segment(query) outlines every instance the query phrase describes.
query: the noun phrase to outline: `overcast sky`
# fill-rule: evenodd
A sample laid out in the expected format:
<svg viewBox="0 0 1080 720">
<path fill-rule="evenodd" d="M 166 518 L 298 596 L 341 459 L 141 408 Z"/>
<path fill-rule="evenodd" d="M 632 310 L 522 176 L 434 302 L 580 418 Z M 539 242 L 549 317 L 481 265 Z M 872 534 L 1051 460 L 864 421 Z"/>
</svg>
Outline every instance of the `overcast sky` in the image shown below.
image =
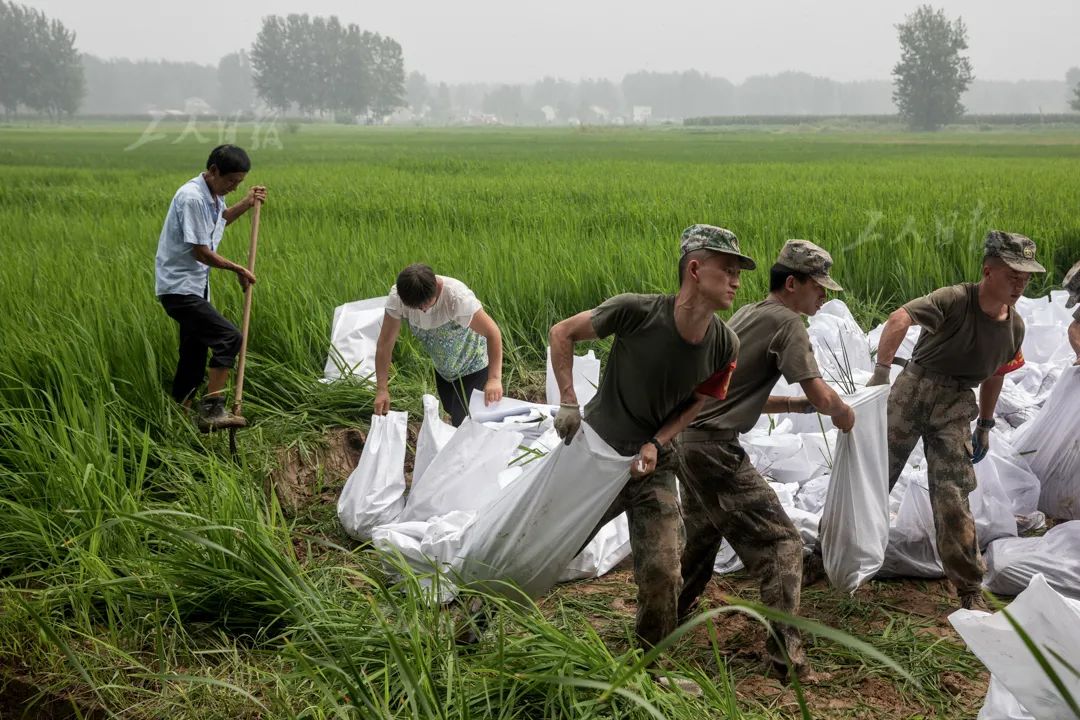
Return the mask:
<svg viewBox="0 0 1080 720">
<path fill-rule="evenodd" d="M 424 72 L 432 82 L 524 82 L 550 74 L 571 80 L 600 76 L 619 81 L 627 72 L 696 69 L 738 82 L 751 75 L 799 70 L 839 80 L 887 79 L 899 53 L 894 26 L 919 3 L 888 3 L 872 0 L 747 0 L 738 4 L 722 0 L 499 0 L 386 0 L 377 3 L 352 0 L 181 0 L 21 0 L 77 31 L 77 48 L 98 56 L 182 60 L 214 64 L 223 54 L 252 45 L 264 15 L 303 11 L 313 15 L 337 15 L 343 22 L 396 38 L 403 47 L 407 70 Z M 961 15 L 967 25 L 975 74 L 980 79 L 1063 79 L 1067 67 L 1080 64 L 1080 0 L 948 0 L 942 6 L 951 17 Z"/>
</svg>

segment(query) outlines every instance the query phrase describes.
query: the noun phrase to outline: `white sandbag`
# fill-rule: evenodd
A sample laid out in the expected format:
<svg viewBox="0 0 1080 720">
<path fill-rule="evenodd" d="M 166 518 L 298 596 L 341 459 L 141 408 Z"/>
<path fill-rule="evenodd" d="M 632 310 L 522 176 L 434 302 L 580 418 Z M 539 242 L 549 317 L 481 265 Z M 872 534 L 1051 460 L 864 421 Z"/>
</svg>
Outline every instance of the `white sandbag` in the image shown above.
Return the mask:
<svg viewBox="0 0 1080 720">
<path fill-rule="evenodd" d="M 367 378 L 375 373 L 375 353 L 384 313 L 386 297 L 378 297 L 344 304 L 335 309 L 332 326 L 330 349 L 324 370 L 324 379 L 329 381 L 347 377 Z"/>
<path fill-rule="evenodd" d="M 500 401 L 489 405 L 485 403 L 484 395 L 482 391 L 474 389 L 471 394 L 469 404 L 469 417 L 476 423 L 500 422 L 514 416 L 528 416 L 534 412 L 546 415 L 552 415 L 556 408 L 543 404 L 534 403 L 504 396 Z"/>
<path fill-rule="evenodd" d="M 1039 509 L 1050 517 L 1069 520 L 1080 519 L 1080 401 L 1080 367 L 1069 367 L 1063 372 L 1046 403 L 1035 419 L 1021 427 L 1012 437 L 1012 444 L 1026 459 L 1031 469 L 1041 482 Z"/>
<path fill-rule="evenodd" d="M 523 437 L 523 443 L 531 445 L 538 440 L 554 427 L 554 418 L 546 406 L 541 406 L 543 410 L 531 408 L 526 412 L 519 414 L 506 416 L 499 420 L 483 422 L 484 426 L 496 430 L 508 430 L 521 433 Z"/>
<path fill-rule="evenodd" d="M 888 486 L 888 454 L 886 434 L 886 408 L 889 390 L 886 385 L 861 390 L 845 399 L 855 412 L 856 418 L 854 429 L 850 433 L 841 435 L 836 448 L 834 462 L 821 522 L 821 548 L 826 572 L 832 585 L 846 592 L 853 592 L 865 581 L 874 576 L 882 566 L 889 537 Z"/>
<path fill-rule="evenodd" d="M 713 574 L 721 575 L 741 570 L 745 567 L 743 563 L 725 538 L 722 542 L 714 561 Z"/>
<path fill-rule="evenodd" d="M 425 471 L 435 457 L 455 433 L 456 428 L 441 419 L 439 401 L 436 397 L 426 393 L 422 398 L 424 413 L 423 421 L 417 438 L 412 479 L 414 485 L 420 481 Z"/>
<path fill-rule="evenodd" d="M 740 444 L 747 454 L 751 463 L 762 476 L 780 482 L 798 482 L 806 471 L 809 464 L 801 436 L 790 432 L 791 424 L 786 421 L 769 432 L 754 430 L 740 436 Z"/>
<path fill-rule="evenodd" d="M 969 506 L 976 525 L 976 535 L 980 549 L 985 547 L 991 542 L 1002 537 L 1015 537 L 1017 533 L 1016 517 L 1013 512 L 1011 500 L 1005 491 L 997 474 L 996 465 L 985 459 L 974 465 L 977 484 L 975 489 L 969 495 Z"/>
<path fill-rule="evenodd" d="M 1074 717 L 1067 704 L 1002 611 L 993 614 L 961 609 L 952 613 L 948 619 L 971 650 L 997 679 L 1033 717 L 1041 719 Z M 1080 698 L 1080 678 L 1054 655 L 1059 656 L 1072 667 L 1080 667 L 1080 601 L 1065 598 L 1053 590 L 1041 575 L 1035 575 L 1028 587 L 1006 608 L 1010 616 L 1030 637 L 1056 672 L 1068 693 L 1074 698 Z"/>
<path fill-rule="evenodd" d="M 1052 528 L 1042 537 L 1014 538 L 1003 538 L 990 543 L 984 555 L 987 569 L 983 585 L 993 592 L 1002 595 L 1016 595 L 1026 589 L 1034 575 L 1041 573 L 1050 586 L 1063 595 L 1080 600 L 1080 521 L 1071 521 Z"/>
<path fill-rule="evenodd" d="M 943 567 L 936 546 L 933 517 L 925 471 L 911 477 L 898 512 L 890 527 L 888 544 L 879 577 L 906 577 L 939 578 L 944 577 Z"/>
<path fill-rule="evenodd" d="M 401 557 L 417 577 L 420 586 L 432 592 L 432 600 L 443 603 L 453 600 L 458 591 L 450 567 L 460 552 L 462 535 L 475 516 L 474 512 L 455 511 L 426 521 L 411 521 L 377 526 L 371 531 L 373 545 L 387 555 Z"/>
<path fill-rule="evenodd" d="M 404 476 L 407 424 L 407 413 L 392 411 L 385 415 L 373 415 L 358 465 L 350 475 L 337 502 L 337 515 L 346 533 L 355 539 L 366 540 L 375 526 L 392 522 L 400 515 L 404 506 L 405 481 Z"/>
<path fill-rule="evenodd" d="M 572 560 L 559 577 L 559 582 L 600 577 L 610 571 L 631 554 L 628 518 L 624 512 L 603 526 L 585 548 Z"/>
<path fill-rule="evenodd" d="M 806 549 L 812 548 L 819 543 L 819 531 L 821 516 L 820 512 L 815 513 L 806 511 L 796 507 L 791 508 L 784 508 L 786 513 L 793 523 L 798 531 Z"/>
<path fill-rule="evenodd" d="M 976 720 L 1035 720 L 999 680 L 995 676 L 991 675 L 990 683 L 985 700 Z"/>
<path fill-rule="evenodd" d="M 590 350 L 584 355 L 575 355 L 573 362 L 573 385 L 579 406 L 584 407 L 594 396 L 598 388 L 601 366 L 600 360 L 596 357 L 594 351 Z M 546 403 L 557 407 L 560 403 L 560 392 L 551 361 L 550 347 L 547 347 Z"/>
<path fill-rule="evenodd" d="M 517 597 L 504 582 L 512 582 L 530 597 L 538 597 L 552 587 L 628 480 L 631 458 L 617 454 L 584 422 L 570 445 L 560 444 L 550 454 L 528 466 L 524 476 L 512 484 L 482 510 L 467 531 L 458 573 L 463 581 L 483 584 L 489 591 Z"/>
<path fill-rule="evenodd" d="M 522 438 L 520 433 L 492 430 L 467 418 L 428 466 L 419 481 L 413 483 L 400 519 L 404 521 L 413 520 L 426 520 L 456 510 L 477 511 L 492 500 L 500 491 L 498 475 L 514 457 Z"/>
<path fill-rule="evenodd" d="M 1013 514 L 1019 517 L 1031 516 L 1037 512 L 1041 486 L 1038 478 L 1031 469 L 1026 458 L 1020 454 L 1002 432 L 995 428 L 991 433 L 990 450 L 984 462 L 989 462 L 995 469 L 1001 485 L 1011 504 Z"/>
<path fill-rule="evenodd" d="M 821 514 L 824 507 L 830 480 L 828 475 L 821 475 L 803 484 L 796 496 L 794 506 L 799 509 L 810 513 Z"/>
<path fill-rule="evenodd" d="M 798 481 L 803 484 L 822 474 L 826 474 L 830 471 L 833 461 L 834 450 L 840 434 L 838 430 L 832 429 L 823 434 L 819 431 L 800 434 L 803 444 L 806 459 L 808 463 L 805 474 L 805 479 Z"/>
<path fill-rule="evenodd" d="M 823 377 L 837 382 L 846 375 L 847 369 L 872 372 L 874 363 L 871 358 L 870 349 L 866 336 L 842 300 L 834 299 L 825 303 L 809 321 L 808 332 L 817 362 Z"/>
<path fill-rule="evenodd" d="M 780 503 L 785 510 L 795 507 L 795 496 L 799 489 L 799 484 L 796 482 L 787 483 L 773 482 L 768 482 L 770 488 L 775 492 Z"/>
<path fill-rule="evenodd" d="M 907 489 L 889 529 L 889 540 L 884 562 L 879 573 L 880 577 L 914 577 L 939 578 L 945 576 L 936 545 L 936 534 L 925 468 L 911 468 L 906 470 L 903 476 L 907 481 Z M 1014 537 L 1018 532 L 1010 501 L 1000 483 L 994 465 L 985 461 L 975 465 L 977 488 L 969 494 L 969 504 L 976 527 L 976 533 L 980 548 L 999 538 Z"/>
</svg>

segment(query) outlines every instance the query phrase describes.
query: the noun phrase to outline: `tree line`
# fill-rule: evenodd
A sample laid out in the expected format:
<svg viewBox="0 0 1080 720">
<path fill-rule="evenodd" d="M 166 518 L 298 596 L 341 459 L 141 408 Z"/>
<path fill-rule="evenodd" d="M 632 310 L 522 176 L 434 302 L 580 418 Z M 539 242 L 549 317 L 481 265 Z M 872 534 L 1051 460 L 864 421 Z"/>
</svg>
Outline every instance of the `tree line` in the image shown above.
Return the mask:
<svg viewBox="0 0 1080 720">
<path fill-rule="evenodd" d="M 957 119 L 964 113 L 1057 113 L 1069 107 L 1080 112 L 1080 68 L 1070 68 L 1064 81 L 977 81 L 967 56 L 967 32 L 961 20 L 952 20 L 929 6 L 921 6 L 897 27 L 902 52 L 892 81 L 839 82 L 799 72 L 750 77 L 740 84 L 693 70 L 671 73 L 634 72 L 617 81 L 602 79 L 565 80 L 548 76 L 536 83 L 500 85 L 431 83 L 416 71 L 405 77 L 403 53 L 397 41 L 337 20 L 300 14 L 265 17 L 251 49 L 225 54 L 216 66 L 164 61 L 107 60 L 77 53 L 74 33 L 35 9 L 0 0 L 0 104 L 7 115 L 21 109 L 56 117 L 82 112 L 93 114 L 140 114 L 153 109 L 190 113 L 255 113 L 260 105 L 285 114 L 315 114 L 348 122 L 361 118 L 380 120 L 401 106 L 415 122 L 446 124 L 479 120 L 521 124 L 591 123 L 676 120 L 688 117 L 767 115 L 885 115 L 897 108 L 912 127 L 929 130 Z"/>
</svg>

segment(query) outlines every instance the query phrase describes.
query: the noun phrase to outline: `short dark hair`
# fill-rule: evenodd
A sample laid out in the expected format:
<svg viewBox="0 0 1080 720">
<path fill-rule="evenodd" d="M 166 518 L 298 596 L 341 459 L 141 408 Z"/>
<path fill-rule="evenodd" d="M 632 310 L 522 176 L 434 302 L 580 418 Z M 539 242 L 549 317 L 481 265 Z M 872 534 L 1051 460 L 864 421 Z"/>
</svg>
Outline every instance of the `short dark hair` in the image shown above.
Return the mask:
<svg viewBox="0 0 1080 720">
<path fill-rule="evenodd" d="M 224 144 L 216 147 L 212 150 L 206 164 L 207 171 L 215 165 L 219 174 L 224 175 L 240 172 L 246 173 L 250 171 L 251 165 L 250 158 L 242 148 L 229 144 Z"/>
<path fill-rule="evenodd" d="M 713 251 L 703 248 L 699 248 L 683 255 L 680 259 L 678 267 L 678 277 L 680 288 L 684 280 L 687 267 L 690 261 L 695 259 L 700 261 L 710 255 Z"/>
<path fill-rule="evenodd" d="M 789 276 L 793 277 L 799 282 L 804 283 L 810 279 L 810 274 L 799 272 L 780 264 L 774 264 L 770 270 L 770 292 L 776 292 L 783 289 Z"/>
<path fill-rule="evenodd" d="M 435 295 L 437 288 L 436 276 L 432 268 L 424 264 L 417 263 L 408 266 L 399 273 L 396 280 L 397 294 L 405 306 L 412 308 L 418 308 L 430 300 Z"/>
</svg>

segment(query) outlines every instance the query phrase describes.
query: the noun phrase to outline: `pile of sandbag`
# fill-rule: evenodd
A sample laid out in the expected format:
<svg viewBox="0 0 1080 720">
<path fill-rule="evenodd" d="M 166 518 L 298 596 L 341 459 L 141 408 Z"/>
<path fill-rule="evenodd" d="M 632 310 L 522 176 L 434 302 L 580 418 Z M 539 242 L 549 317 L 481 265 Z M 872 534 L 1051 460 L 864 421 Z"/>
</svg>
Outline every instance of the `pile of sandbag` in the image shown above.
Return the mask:
<svg viewBox="0 0 1080 720">
<path fill-rule="evenodd" d="M 827 417 L 814 414 L 783 414 L 762 417 L 754 429 L 740 438 L 752 463 L 765 475 L 809 548 L 820 540 L 832 583 L 848 592 L 876 573 L 886 576 L 943 577 L 930 506 L 929 485 L 921 443 L 916 447 L 891 495 L 884 493 L 887 461 L 884 426 L 886 388 L 862 389 L 869 378 L 882 326 L 864 334 L 842 301 L 831 300 L 810 320 L 808 331 L 823 375 L 857 410 L 855 433 L 841 437 Z M 425 418 L 417 443 L 412 492 L 406 501 L 399 459 L 362 458 L 339 501 L 339 514 L 348 533 L 398 551 L 425 568 L 452 567 L 461 550 L 465 528 L 518 479 L 533 477 L 527 463 L 541 462 L 556 447 L 550 415 L 559 397 L 548 357 L 547 406 L 509 399 L 487 408 L 478 393 L 470 402 L 471 422 L 456 430 L 439 420 L 437 400 L 425 397 Z M 1045 513 L 1060 518 L 1080 517 L 1080 404 L 1068 400 L 1080 396 L 1080 368 L 1072 368 L 1066 330 L 1070 317 L 1058 292 L 1052 298 L 1023 299 L 1016 305 L 1027 326 L 1024 348 L 1027 365 L 1006 377 L 988 457 L 975 467 L 978 484 L 970 499 L 981 547 L 1004 548 L 1018 533 L 1042 525 Z M 344 305 L 336 310 L 327 378 L 344 369 L 360 375 L 372 368 L 383 298 Z M 563 580 L 605 573 L 630 552 L 625 517 L 606 527 L 578 557 L 562 568 Z M 574 384 L 580 403 L 595 394 L 600 372 L 599 362 L 591 352 L 574 360 Z M 374 420 L 369 445 L 375 455 L 385 433 L 403 434 L 403 418 Z M 725 541 L 716 560 L 716 572 L 737 571 L 743 565 Z M 897 355 L 910 358 L 921 329 L 911 327 Z M 772 394 L 802 395 L 802 389 L 780 380 Z"/>
<path fill-rule="evenodd" d="M 363 452 L 338 501 L 338 517 L 347 534 L 401 557 L 445 600 L 453 596 L 459 581 L 513 581 L 527 592 L 540 593 L 556 581 L 593 577 L 608 571 L 629 554 L 629 532 L 625 515 L 610 522 L 581 550 L 582 544 L 627 478 L 630 460 L 616 455 L 589 428 L 567 448 L 553 431 L 553 407 L 507 398 L 488 407 L 481 392 L 470 397 L 470 417 L 457 429 L 440 420 L 438 400 L 429 394 L 423 397 L 424 417 L 417 439 L 411 489 L 406 493 L 404 466 L 408 416 L 401 411 L 373 417 Z M 579 398 L 594 392 L 599 378 L 599 365 L 592 354 L 575 358 L 575 383 Z"/>
<path fill-rule="evenodd" d="M 1047 719 L 1076 717 L 1063 690 L 1074 700 L 1080 697 L 1080 676 L 1074 668 L 1080 667 L 1080 602 L 1062 596 L 1052 588 L 1041 574 L 1036 574 L 1025 589 L 1003 610 L 993 614 L 969 610 L 957 610 L 948 619 L 971 650 L 991 672 L 991 688 L 979 716 L 980 720 Z M 1061 683 L 1061 689 L 1057 686 L 1018 633 L 1012 622 L 1020 626 L 1034 643 Z"/>
</svg>

